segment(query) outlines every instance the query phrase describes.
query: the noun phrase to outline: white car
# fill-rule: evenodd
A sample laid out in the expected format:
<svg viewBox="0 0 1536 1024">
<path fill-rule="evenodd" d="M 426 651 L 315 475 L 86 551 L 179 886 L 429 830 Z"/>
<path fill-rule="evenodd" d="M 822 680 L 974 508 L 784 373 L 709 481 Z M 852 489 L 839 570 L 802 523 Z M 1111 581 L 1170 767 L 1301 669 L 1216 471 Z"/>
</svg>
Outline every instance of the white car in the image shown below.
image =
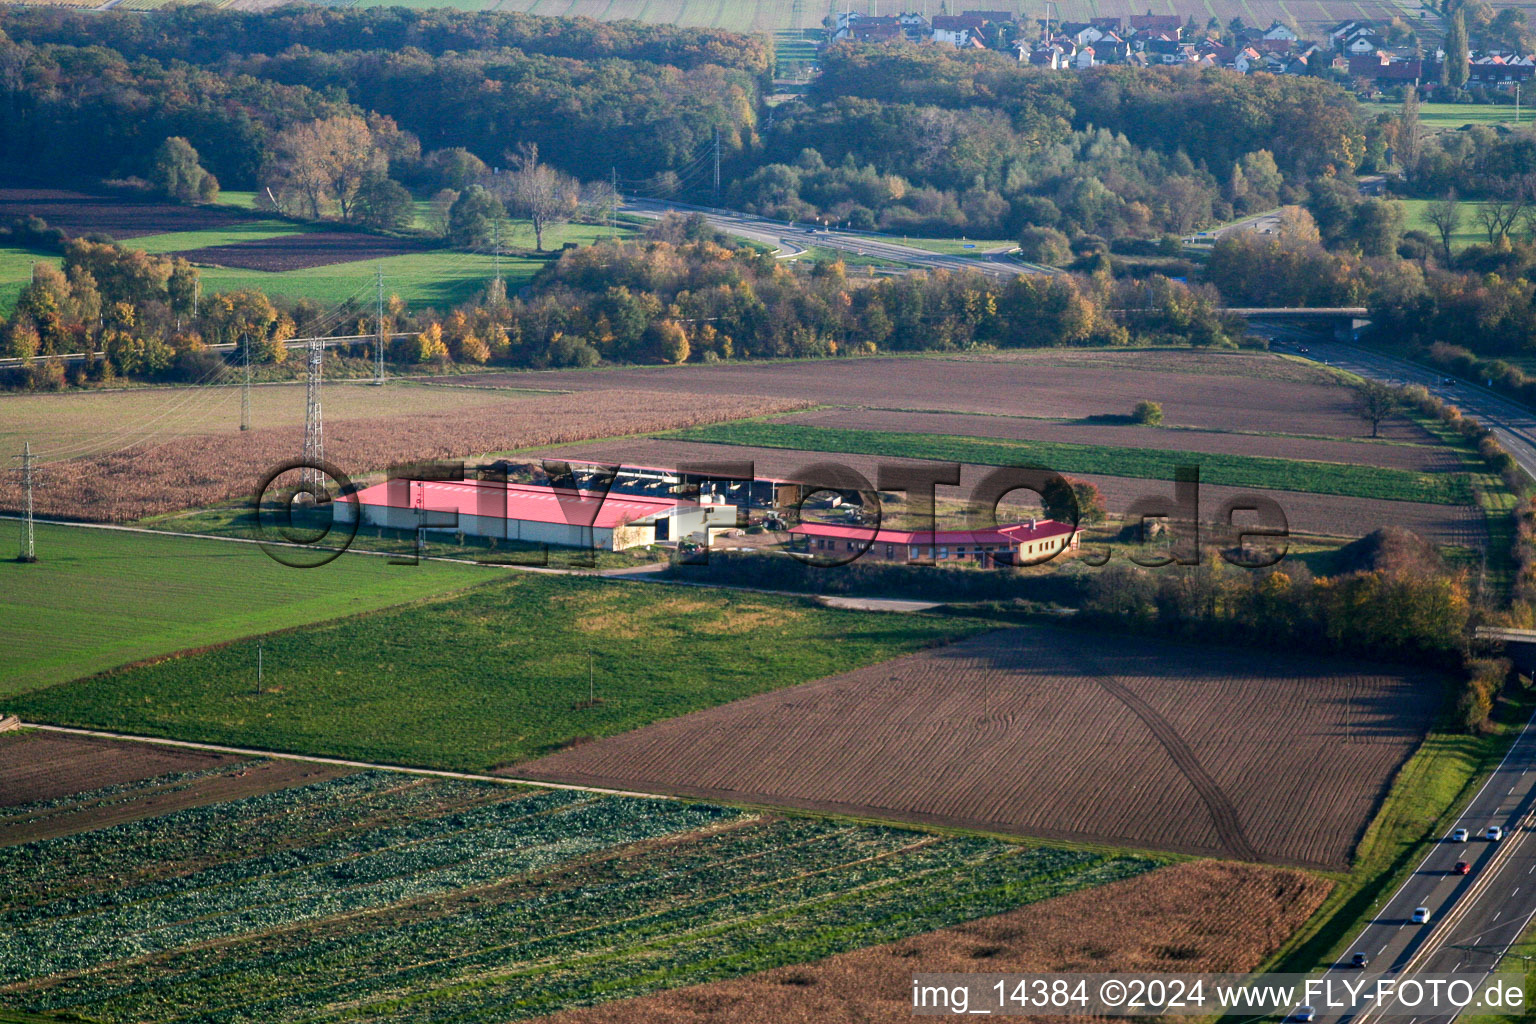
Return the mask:
<svg viewBox="0 0 1536 1024">
<path fill-rule="evenodd" d="M 1306 1024 L 1315 1020 L 1315 1011 L 1313 1007 L 1309 1005 L 1303 1005 L 1298 1008 L 1293 1017 L 1294 1020 Z"/>
<path fill-rule="evenodd" d="M 1490 826 L 1484 835 L 1487 840 L 1496 842 L 1501 840 L 1504 836 L 1504 830 L 1498 826 Z"/>
<path fill-rule="evenodd" d="M 1430 916 L 1430 911 L 1428 907 L 1420 906 L 1413 911 L 1412 918 L 1412 922 L 1416 924 L 1421 924 L 1428 923 Z"/>
<path fill-rule="evenodd" d="M 1468 829 L 1458 827 L 1450 835 L 1450 841 L 1456 843 L 1464 843 L 1468 841 L 1469 837 L 1469 833 Z"/>
</svg>

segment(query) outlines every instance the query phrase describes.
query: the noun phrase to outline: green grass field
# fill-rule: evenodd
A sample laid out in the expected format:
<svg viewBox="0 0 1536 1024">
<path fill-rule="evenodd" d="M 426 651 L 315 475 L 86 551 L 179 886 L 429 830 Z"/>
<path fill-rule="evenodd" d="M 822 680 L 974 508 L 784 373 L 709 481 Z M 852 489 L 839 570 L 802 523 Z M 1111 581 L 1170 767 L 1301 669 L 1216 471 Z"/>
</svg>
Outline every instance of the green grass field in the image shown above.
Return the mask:
<svg viewBox="0 0 1536 1024">
<path fill-rule="evenodd" d="M 4 671 L 0 675 L 0 698 L 131 662 L 189 648 L 388 606 L 494 579 L 494 569 L 429 562 L 416 567 L 388 566 L 383 558 L 347 555 L 319 569 L 301 570 L 282 566 L 253 545 L 83 528 L 44 525 L 37 528 L 38 564 L 24 565 L 8 559 L 0 562 L 0 650 L 4 650 Z M 19 523 L 9 519 L 0 524 L 7 556 L 13 554 Z"/>
<path fill-rule="evenodd" d="M 1468 124 L 1493 125 L 1517 125 L 1514 105 L 1485 104 L 1424 103 L 1420 107 L 1420 123 L 1433 130 L 1440 131 L 1458 129 Z M 1518 125 L 1530 126 L 1536 119 L 1527 105 L 1522 105 Z"/>
<path fill-rule="evenodd" d="M 1452 252 L 1458 252 L 1474 244 L 1484 244 L 1488 242 L 1487 234 L 1478 221 L 1478 212 L 1484 204 L 1471 200 L 1462 200 L 1459 206 L 1460 222 L 1451 239 Z M 1428 233 L 1439 244 L 1439 233 L 1426 219 L 1426 211 L 1431 200 L 1417 199 L 1400 200 L 1407 213 L 1406 226 L 1407 230 L 1420 230 Z"/>
<path fill-rule="evenodd" d="M 770 422 L 748 421 L 700 427 L 661 435 L 682 440 L 938 460 L 987 465 L 1041 464 L 1063 473 L 1081 473 L 1164 480 L 1172 478 L 1176 464 L 1198 463 L 1202 482 L 1346 496 L 1452 504 L 1471 504 L 1474 499 L 1464 474 L 1428 474 L 1396 469 L 1239 455 L 1184 452 L 1147 447 L 1135 449 L 1088 445 L 830 428 Z"/>
<path fill-rule="evenodd" d="M 546 753 L 582 737 L 610 735 L 679 714 L 883 660 L 986 628 L 979 620 L 865 613 L 824 608 L 805 600 L 723 590 L 513 573 L 506 580 L 463 594 L 264 637 L 265 693 L 255 692 L 256 639 L 248 638 L 218 649 L 113 672 L 12 698 L 7 706 L 41 720 L 181 738 L 446 768 L 482 770 Z M 378 571 L 409 575 L 424 568 L 380 567 Z M 338 607 L 333 596 L 314 603 Z M 598 703 L 587 707 L 590 686 Z"/>
<path fill-rule="evenodd" d="M 969 256 L 981 257 L 1001 249 L 1010 249 L 1018 246 L 1016 241 L 1004 239 L 949 238 L 933 238 L 910 236 L 879 235 L 866 237 L 873 241 L 894 242 L 946 255 Z"/>
</svg>

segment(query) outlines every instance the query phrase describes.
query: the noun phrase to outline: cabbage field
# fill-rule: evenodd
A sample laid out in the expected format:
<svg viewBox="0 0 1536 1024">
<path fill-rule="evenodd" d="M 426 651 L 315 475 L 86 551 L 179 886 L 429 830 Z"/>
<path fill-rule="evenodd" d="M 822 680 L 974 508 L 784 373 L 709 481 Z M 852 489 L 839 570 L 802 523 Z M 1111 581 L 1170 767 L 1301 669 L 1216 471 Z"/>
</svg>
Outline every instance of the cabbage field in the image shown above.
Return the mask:
<svg viewBox="0 0 1536 1024">
<path fill-rule="evenodd" d="M 360 771 L 344 777 L 0 850 L 0 874 L 11 881 L 0 893 L 0 1003 L 34 1012 L 58 1011 L 101 1021 L 317 1021 L 365 1018 L 408 1022 L 506 1020 L 804 961 L 908 936 L 1144 872 L 1160 863 L 1152 858 L 1043 847 L 820 820 L 787 819 L 716 806 Z M 8 817 L 53 811 L 50 806 L 8 808 Z"/>
</svg>

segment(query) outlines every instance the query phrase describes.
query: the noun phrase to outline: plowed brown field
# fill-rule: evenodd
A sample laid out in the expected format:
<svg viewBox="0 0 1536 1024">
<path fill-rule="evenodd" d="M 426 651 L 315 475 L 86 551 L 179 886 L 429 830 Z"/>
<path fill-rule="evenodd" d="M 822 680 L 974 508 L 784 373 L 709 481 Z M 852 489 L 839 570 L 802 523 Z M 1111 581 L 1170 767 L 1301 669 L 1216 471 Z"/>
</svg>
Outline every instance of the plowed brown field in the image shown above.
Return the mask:
<svg viewBox="0 0 1536 1024">
<path fill-rule="evenodd" d="M 228 226 L 247 218 L 235 212 L 223 209 L 91 195 L 56 189 L 0 188 L 0 222 L 27 216 L 36 216 L 71 236 L 102 234 L 119 239 L 174 232 L 187 232 Z"/>
<path fill-rule="evenodd" d="M 1036 972 L 1245 972 L 1257 966 L 1321 904 L 1332 883 L 1300 872 L 1249 865 L 1201 861 L 1176 864 L 1128 880 L 1032 904 L 1007 913 L 806 964 L 782 967 L 742 978 L 673 990 L 540 1018 L 542 1024 L 814 1024 L 842 1022 L 906 1024 L 912 1020 L 911 983 L 913 973 Z M 1063 1024 L 1074 1018 L 1054 1017 Z"/>
<path fill-rule="evenodd" d="M 861 409 L 808 411 L 774 419 L 789 423 L 847 429 L 910 432 L 1130 448 L 1151 448 L 1201 453 L 1230 454 L 1374 466 L 1424 472 L 1457 472 L 1463 468 L 1456 453 L 1443 445 L 1357 441 L 1187 429 L 1173 430 L 1128 424 L 1033 419 L 1014 417 Z"/>
<path fill-rule="evenodd" d="M 256 761 L 238 756 L 48 732 L 0 733 L 0 845 L 35 841 L 118 824 L 189 807 L 205 805 L 323 779 L 342 773 L 326 767 L 289 761 Z M 6 809 L 174 773 L 197 772 L 222 768 L 229 769 L 189 780 L 165 780 L 100 799 L 47 810 L 30 809 L 19 813 Z"/>
<path fill-rule="evenodd" d="M 1359 537 L 1387 524 L 1409 528 L 1432 542 L 1480 547 L 1486 543 L 1486 525 L 1481 511 L 1475 507 L 1310 494 L 1301 492 L 1257 490 L 1279 502 L 1293 533 L 1329 537 Z M 544 453 L 547 457 L 581 459 L 638 466 L 674 467 L 682 463 L 751 461 L 761 476 L 792 479 L 799 470 L 828 459 L 852 468 L 873 482 L 879 463 L 917 464 L 916 460 L 885 460 L 874 456 L 651 439 L 634 439 L 556 447 Z M 1148 494 L 1172 494 L 1172 483 L 1107 476 L 1072 474 L 1099 486 L 1112 515 L 1122 513 L 1135 499 Z M 1202 517 L 1212 519 L 1229 497 L 1254 490 L 1202 483 L 1200 494 Z M 961 498 L 990 468 L 964 465 L 959 488 L 938 488 L 938 498 Z"/>
<path fill-rule="evenodd" d="M 427 250 L 428 246 L 421 242 L 350 232 L 310 232 L 183 251 L 178 254 L 193 262 L 267 272 L 277 272 L 318 267 L 338 263 L 380 258 Z"/>
<path fill-rule="evenodd" d="M 587 371 L 526 371 L 475 377 L 476 383 L 518 387 L 576 389 L 630 388 L 706 395 L 741 394 L 788 397 L 827 404 L 1070 419 L 1108 415 L 1127 416 L 1140 399 L 1162 402 L 1168 425 L 1355 438 L 1367 436 L 1370 428 L 1353 413 L 1354 391 L 1274 356 L 1233 353 L 1231 367 L 1248 372 L 1189 372 L 1178 352 L 1154 353 L 1128 366 L 1124 354 L 1113 352 L 1053 353 L 1051 361 L 1014 358 L 889 358 L 622 368 Z M 1427 441 L 1427 435 L 1408 420 L 1383 423 L 1382 436 L 1396 440 Z M 1152 355 L 1184 368 L 1156 370 Z"/>
<path fill-rule="evenodd" d="M 1041 628 L 1001 631 L 868 668 L 709 709 L 557 753 L 514 769 L 518 776 L 963 826 L 1061 839 L 1095 841 L 1334 868 L 1343 867 L 1395 771 L 1421 737 L 1441 701 L 1441 682 L 1428 674 L 1387 672 L 1367 666 Z"/>
</svg>

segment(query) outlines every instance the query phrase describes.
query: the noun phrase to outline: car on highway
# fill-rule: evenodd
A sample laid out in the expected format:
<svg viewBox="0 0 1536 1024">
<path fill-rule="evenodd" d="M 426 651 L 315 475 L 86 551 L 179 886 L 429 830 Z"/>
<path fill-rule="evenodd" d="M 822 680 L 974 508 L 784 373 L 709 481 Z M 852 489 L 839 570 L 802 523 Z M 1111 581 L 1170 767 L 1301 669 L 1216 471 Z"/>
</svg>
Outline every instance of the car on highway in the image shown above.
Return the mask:
<svg viewBox="0 0 1536 1024">
<path fill-rule="evenodd" d="M 1485 833 L 1485 838 L 1490 841 L 1501 841 L 1504 836 L 1504 830 L 1498 826 L 1490 826 Z"/>
<path fill-rule="evenodd" d="M 1306 1024 L 1315 1020 L 1315 1009 L 1309 1005 L 1303 1005 L 1298 1008 L 1293 1016 L 1293 1020 Z"/>
<path fill-rule="evenodd" d="M 1430 915 L 1430 911 L 1428 907 L 1421 906 L 1414 909 L 1412 916 L 1412 923 L 1419 924 L 1429 923 Z"/>
<path fill-rule="evenodd" d="M 1470 864 L 1466 861 L 1458 861 L 1453 868 L 1454 875 L 1470 875 Z"/>
<path fill-rule="evenodd" d="M 1367 966 L 1369 962 L 1368 955 L 1358 952 L 1353 954 L 1350 960 L 1350 966 L 1356 968 L 1363 968 Z"/>
<path fill-rule="evenodd" d="M 1450 835 L 1450 841 L 1456 843 L 1463 843 L 1468 841 L 1469 837 L 1469 831 L 1465 828 L 1456 828 Z"/>
<path fill-rule="evenodd" d="M 1453 386 L 1456 384 L 1456 380 L 1451 377 L 1445 377 L 1441 379 L 1441 385 L 1446 386 Z"/>
</svg>

